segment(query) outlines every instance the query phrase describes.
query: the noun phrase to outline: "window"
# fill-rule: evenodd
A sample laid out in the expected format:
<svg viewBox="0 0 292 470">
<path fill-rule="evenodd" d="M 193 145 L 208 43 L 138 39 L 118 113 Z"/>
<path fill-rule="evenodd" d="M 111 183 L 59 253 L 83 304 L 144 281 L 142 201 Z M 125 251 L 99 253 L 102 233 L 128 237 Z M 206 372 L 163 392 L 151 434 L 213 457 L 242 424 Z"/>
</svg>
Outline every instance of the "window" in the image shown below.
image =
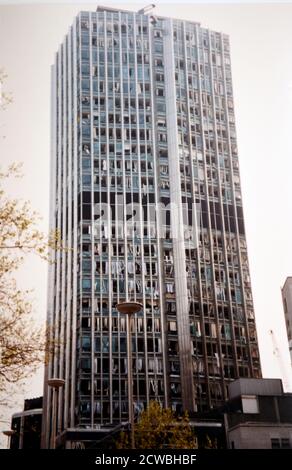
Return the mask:
<svg viewBox="0 0 292 470">
<path fill-rule="evenodd" d="M 90 86 L 90 82 L 89 79 L 82 79 L 82 90 L 85 91 L 89 90 Z"/>
<path fill-rule="evenodd" d="M 102 340 L 102 352 L 105 353 L 109 353 L 109 338 L 107 337 L 103 337 Z"/>
<path fill-rule="evenodd" d="M 82 60 L 86 61 L 89 60 L 89 50 L 87 49 L 82 49 L 81 54 L 81 56 Z"/>
<path fill-rule="evenodd" d="M 82 358 L 81 361 L 81 368 L 83 372 L 90 372 L 91 368 L 91 363 L 90 358 Z"/>
<path fill-rule="evenodd" d="M 281 441 L 281 448 L 284 449 L 288 449 L 292 448 L 290 446 L 290 442 L 289 438 L 282 438 Z"/>
<path fill-rule="evenodd" d="M 91 299 L 89 298 L 82 298 L 82 307 L 83 309 L 87 309 L 90 308 L 91 304 Z"/>
<path fill-rule="evenodd" d="M 271 448 L 273 449 L 277 449 L 281 448 L 280 445 L 280 439 L 278 438 L 272 438 L 271 441 Z"/>
<path fill-rule="evenodd" d="M 290 439 L 288 438 L 271 438 L 271 448 L 274 449 L 289 449 L 291 448 L 290 443 Z"/>
<path fill-rule="evenodd" d="M 85 395 L 89 395 L 90 394 L 91 384 L 90 380 L 81 380 L 80 383 L 80 389 L 81 393 Z"/>
<path fill-rule="evenodd" d="M 162 31 L 158 30 L 155 30 L 154 33 L 154 37 L 159 38 L 163 37 L 162 36 Z"/>
<path fill-rule="evenodd" d="M 89 28 L 89 22 L 85 20 L 82 20 L 81 23 L 81 29 L 84 30 L 88 30 Z"/>
<path fill-rule="evenodd" d="M 242 409 L 243 413 L 255 414 L 259 413 L 259 409 L 257 397 L 255 396 L 243 396 L 242 399 Z"/>
<path fill-rule="evenodd" d="M 88 290 L 91 289 L 91 280 L 89 279 L 83 279 L 82 282 L 82 287 L 84 290 Z"/>
<path fill-rule="evenodd" d="M 91 344 L 90 337 L 88 336 L 83 336 L 82 339 L 82 351 L 85 352 L 89 352 L 91 348 Z"/>
<path fill-rule="evenodd" d="M 162 88 L 156 88 L 156 95 L 161 97 L 164 96 L 164 89 Z"/>
<path fill-rule="evenodd" d="M 90 407 L 90 402 L 81 402 L 80 405 L 80 412 L 81 416 L 85 417 L 89 417 L 90 415 L 91 408 Z"/>
<path fill-rule="evenodd" d="M 168 324 L 168 331 L 171 332 L 176 332 L 177 330 L 177 326 L 176 321 L 169 321 Z"/>
</svg>

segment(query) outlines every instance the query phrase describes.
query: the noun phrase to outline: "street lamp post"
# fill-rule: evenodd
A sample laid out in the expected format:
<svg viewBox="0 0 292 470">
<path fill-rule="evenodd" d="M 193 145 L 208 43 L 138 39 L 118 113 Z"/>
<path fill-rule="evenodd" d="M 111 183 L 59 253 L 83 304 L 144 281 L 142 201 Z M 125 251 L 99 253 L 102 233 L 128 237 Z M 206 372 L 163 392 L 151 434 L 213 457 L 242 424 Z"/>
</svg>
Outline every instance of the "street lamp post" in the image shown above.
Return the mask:
<svg viewBox="0 0 292 470">
<path fill-rule="evenodd" d="M 11 437 L 16 433 L 15 430 L 10 429 L 10 430 L 3 431 L 3 434 L 8 437 L 8 449 L 10 449 Z"/>
<path fill-rule="evenodd" d="M 52 378 L 48 380 L 48 386 L 50 386 L 53 390 L 53 418 L 51 435 L 51 439 L 50 448 L 55 450 L 56 446 L 56 439 L 57 413 L 57 393 L 58 389 L 64 386 L 65 382 L 66 381 L 60 378 Z"/>
<path fill-rule="evenodd" d="M 134 425 L 134 418 L 133 387 L 132 364 L 132 352 L 131 329 L 131 323 L 132 315 L 139 312 L 143 307 L 143 305 L 137 302 L 126 301 L 126 302 L 117 303 L 116 307 L 120 314 L 127 314 L 127 340 L 128 378 L 128 406 L 129 420 L 131 428 L 131 448 L 133 449 L 135 448 Z"/>
</svg>

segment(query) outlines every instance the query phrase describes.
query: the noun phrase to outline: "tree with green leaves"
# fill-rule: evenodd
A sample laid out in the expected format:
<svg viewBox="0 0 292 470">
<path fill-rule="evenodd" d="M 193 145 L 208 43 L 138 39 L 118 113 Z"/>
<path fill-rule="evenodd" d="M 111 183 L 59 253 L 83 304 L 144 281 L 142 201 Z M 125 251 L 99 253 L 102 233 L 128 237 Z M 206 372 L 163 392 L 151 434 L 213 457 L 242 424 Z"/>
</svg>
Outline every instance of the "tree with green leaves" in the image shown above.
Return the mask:
<svg viewBox="0 0 292 470">
<path fill-rule="evenodd" d="M 197 448 L 197 439 L 190 425 L 187 412 L 181 417 L 177 417 L 171 409 L 167 408 L 162 408 L 159 403 L 155 401 L 151 401 L 148 408 L 142 412 L 139 419 L 134 428 L 135 444 L 135 448 L 140 449 L 162 449 L 166 448 L 173 449 L 193 449 Z M 128 432 L 123 431 L 120 435 L 119 439 L 116 444 L 118 449 L 127 449 L 131 447 L 130 442 L 130 436 Z"/>
</svg>

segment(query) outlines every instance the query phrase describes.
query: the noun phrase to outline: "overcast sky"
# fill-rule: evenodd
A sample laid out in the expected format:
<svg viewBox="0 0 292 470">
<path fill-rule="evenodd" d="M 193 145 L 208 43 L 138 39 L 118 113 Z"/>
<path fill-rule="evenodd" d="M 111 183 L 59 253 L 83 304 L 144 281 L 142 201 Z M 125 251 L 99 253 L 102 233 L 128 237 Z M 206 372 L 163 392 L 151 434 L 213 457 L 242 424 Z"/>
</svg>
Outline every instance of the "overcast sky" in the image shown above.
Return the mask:
<svg viewBox="0 0 292 470">
<path fill-rule="evenodd" d="M 157 1 L 156 14 L 201 22 L 202 26 L 230 34 L 234 95 L 243 199 L 252 283 L 263 376 L 268 377 L 283 377 L 286 389 L 292 391 L 292 377 L 281 297 L 281 288 L 287 276 L 292 274 L 292 32 L 292 4 L 219 4 L 173 3 Z M 0 68 L 4 68 L 8 75 L 5 88 L 12 92 L 14 101 L 5 112 L 0 112 L 0 151 L 1 165 L 17 161 L 24 162 L 24 177 L 10 185 L 9 193 L 31 201 L 32 205 L 43 217 L 42 228 L 47 231 L 49 198 L 50 98 L 50 66 L 54 60 L 54 54 L 79 10 L 94 10 L 99 2 L 90 3 L 65 2 L 57 5 L 14 5 L 9 1 L 9 6 L 0 0 Z M 46 317 L 46 286 L 47 268 L 44 262 L 29 258 L 19 278 L 21 286 L 34 289 L 35 316 L 41 321 Z M 42 371 L 27 385 L 26 398 L 42 395 Z M 105 0 L 100 4 L 132 10 L 137 10 L 148 3 L 113 3 Z M 280 354 L 276 354 L 269 332 L 272 328 Z"/>
</svg>

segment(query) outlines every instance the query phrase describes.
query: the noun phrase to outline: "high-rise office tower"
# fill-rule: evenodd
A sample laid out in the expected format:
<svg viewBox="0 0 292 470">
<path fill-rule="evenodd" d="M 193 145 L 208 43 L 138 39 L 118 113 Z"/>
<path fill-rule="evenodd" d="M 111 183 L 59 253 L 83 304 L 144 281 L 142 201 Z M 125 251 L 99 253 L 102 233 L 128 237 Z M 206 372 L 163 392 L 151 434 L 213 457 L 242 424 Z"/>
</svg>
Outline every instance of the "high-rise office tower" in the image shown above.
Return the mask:
<svg viewBox="0 0 292 470">
<path fill-rule="evenodd" d="M 287 277 L 283 287 L 281 290 L 282 292 L 282 296 L 284 311 L 287 334 L 289 346 L 289 350 L 291 359 L 291 365 L 292 363 L 292 277 L 288 276 L 290 277 Z"/>
<path fill-rule="evenodd" d="M 237 150 L 228 36 L 201 27 L 198 23 L 99 7 L 97 12 L 80 12 L 58 52 L 52 71 L 52 138 L 51 227 L 60 230 L 70 249 L 57 255 L 49 274 L 48 319 L 54 339 L 61 341 L 46 369 L 45 390 L 45 423 L 48 439 L 54 408 L 57 412 L 58 429 L 90 427 L 128 419 L 126 320 L 115 308 L 117 302 L 131 299 L 142 303 L 143 308 L 135 317 L 131 332 L 134 405 L 138 413 L 152 398 L 175 410 L 203 411 L 223 403 L 227 395 L 227 384 L 236 377 L 261 377 L 244 226 Z M 60 377 L 66 381 L 58 393 L 46 385 L 47 378 Z"/>
</svg>

